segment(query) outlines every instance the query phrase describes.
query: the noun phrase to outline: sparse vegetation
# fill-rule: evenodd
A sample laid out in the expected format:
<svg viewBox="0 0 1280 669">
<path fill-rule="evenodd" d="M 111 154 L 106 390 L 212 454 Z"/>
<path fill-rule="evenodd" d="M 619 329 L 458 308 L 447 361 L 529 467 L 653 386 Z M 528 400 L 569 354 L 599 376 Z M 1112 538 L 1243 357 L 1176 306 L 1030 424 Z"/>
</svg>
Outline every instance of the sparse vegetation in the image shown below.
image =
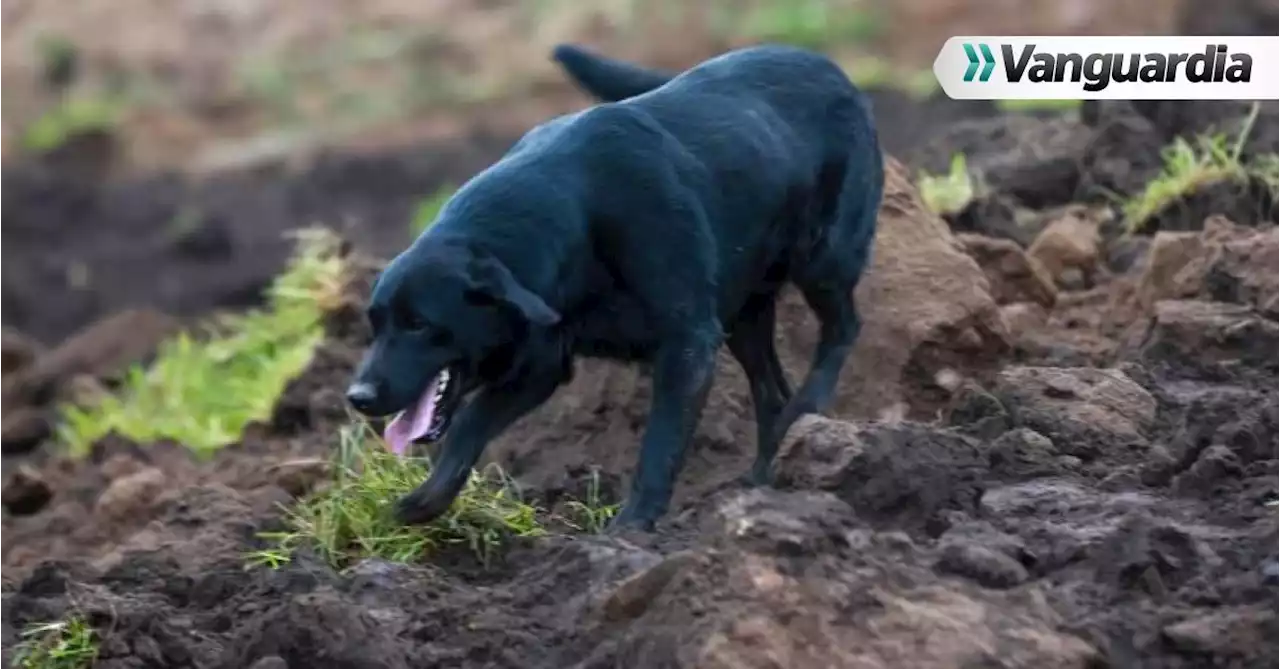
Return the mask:
<svg viewBox="0 0 1280 669">
<path fill-rule="evenodd" d="M 442 208 L 456 191 L 456 187 L 449 185 L 440 187 L 437 191 L 423 199 L 417 204 L 411 224 L 411 234 L 416 237 L 421 234 L 435 222 Z"/>
<path fill-rule="evenodd" d="M 397 499 L 425 481 L 431 470 L 427 459 L 398 456 L 385 449 L 367 424 L 360 422 L 342 428 L 330 483 L 286 511 L 287 531 L 261 535 L 271 546 L 247 556 L 252 563 L 275 567 L 285 563 L 296 548 L 308 547 L 338 568 L 361 558 L 375 557 L 397 562 L 417 562 L 448 546 L 465 546 L 486 566 L 508 538 L 538 536 L 545 533 L 537 518 L 537 508 L 522 501 L 512 483 L 496 466 L 474 474 L 447 514 L 428 525 L 403 526 L 392 516 L 392 506 Z"/>
<path fill-rule="evenodd" d="M 1280 154 L 1271 154 L 1260 158 L 1255 161 L 1252 170 L 1259 180 L 1266 184 L 1274 198 L 1280 201 Z"/>
<path fill-rule="evenodd" d="M 978 185 L 976 178 L 969 172 L 964 154 L 955 154 L 952 159 L 948 173 L 943 175 L 932 175 L 922 172 L 918 178 L 918 186 L 921 197 L 927 207 L 932 211 L 940 215 L 957 213 L 965 208 L 977 195 Z"/>
<path fill-rule="evenodd" d="M 163 344 L 150 368 L 135 366 L 126 373 L 121 393 L 104 397 L 90 407 L 63 406 L 59 434 L 73 454 L 86 454 L 94 441 L 113 431 L 143 444 L 168 437 L 206 455 L 238 438 L 247 422 L 265 419 L 285 385 L 303 370 L 323 336 L 322 316 L 341 302 L 346 267 L 339 253 L 340 240 L 325 230 L 300 231 L 298 251 L 286 272 L 271 285 L 266 308 L 223 318 L 212 325 L 204 338 L 185 333 Z"/>
<path fill-rule="evenodd" d="M 97 657 L 99 639 L 93 628 L 79 616 L 73 616 L 61 621 L 30 625 L 21 634 L 21 640 L 14 649 L 13 667 L 17 669 L 86 669 L 92 666 Z"/>
<path fill-rule="evenodd" d="M 123 110 L 122 106 L 108 99 L 95 97 L 70 98 L 64 100 L 57 106 L 42 115 L 27 127 L 22 136 L 22 145 L 26 150 L 36 153 L 44 153 L 59 148 L 76 137 L 97 132 L 110 132 L 120 120 Z"/>
<path fill-rule="evenodd" d="M 1009 99 L 1005 100 L 996 100 L 995 105 L 999 110 L 1007 112 L 1064 112 L 1078 109 L 1083 105 L 1083 100 L 1067 99 L 1032 99 L 1014 100 Z"/>
<path fill-rule="evenodd" d="M 798 46 L 818 49 L 840 43 L 865 42 L 878 36 L 883 31 L 883 24 L 878 15 L 859 3 L 841 2 L 833 0 L 768 0 L 748 9 L 735 32 L 759 41 L 776 41 Z"/>
<path fill-rule="evenodd" d="M 602 532 L 619 510 L 619 505 L 615 503 L 605 503 L 602 496 L 600 476 L 598 470 L 593 470 L 587 486 L 586 498 L 582 500 L 571 500 L 567 502 L 566 507 L 570 515 L 566 520 L 576 528 L 586 532 L 595 533 Z"/>
<path fill-rule="evenodd" d="M 1256 120 L 1259 107 L 1255 104 L 1237 136 L 1233 139 L 1224 134 L 1205 135 L 1189 140 L 1179 137 L 1162 152 L 1163 167 L 1159 175 L 1147 184 L 1143 191 L 1123 203 L 1127 231 L 1132 234 L 1141 231 L 1149 219 L 1170 205 L 1208 185 L 1223 182 L 1247 183 L 1253 178 L 1274 187 L 1278 178 L 1276 173 L 1277 159 L 1271 155 L 1247 164 L 1242 158 L 1245 142 Z"/>
</svg>

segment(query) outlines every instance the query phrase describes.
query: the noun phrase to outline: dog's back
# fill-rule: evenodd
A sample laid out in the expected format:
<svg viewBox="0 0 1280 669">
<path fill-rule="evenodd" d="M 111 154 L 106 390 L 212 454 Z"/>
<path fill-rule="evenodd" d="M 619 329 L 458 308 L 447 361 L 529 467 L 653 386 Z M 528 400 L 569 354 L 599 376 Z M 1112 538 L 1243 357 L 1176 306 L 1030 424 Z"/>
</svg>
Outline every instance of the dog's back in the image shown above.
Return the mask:
<svg viewBox="0 0 1280 669">
<path fill-rule="evenodd" d="M 776 276 L 783 270 L 779 265 L 816 272 L 835 261 L 855 275 L 860 274 L 869 251 L 883 179 L 882 159 L 869 103 L 838 66 L 823 55 L 791 46 L 763 45 L 738 50 L 710 59 L 680 74 L 645 69 L 562 44 L 553 55 L 585 90 L 606 101 L 617 99 L 615 116 L 630 113 L 661 129 L 680 149 L 672 162 L 695 165 L 685 178 L 697 188 L 721 245 L 720 283 L 723 289 L 755 290 L 742 283 L 767 264 Z M 743 257 L 727 251 L 736 247 L 756 248 L 766 255 L 783 247 L 790 257 Z M 761 220 L 761 212 L 773 213 L 766 225 L 748 223 Z M 860 215 L 839 212 L 841 207 L 860 209 Z M 740 303 L 741 293 L 727 301 Z"/>
</svg>

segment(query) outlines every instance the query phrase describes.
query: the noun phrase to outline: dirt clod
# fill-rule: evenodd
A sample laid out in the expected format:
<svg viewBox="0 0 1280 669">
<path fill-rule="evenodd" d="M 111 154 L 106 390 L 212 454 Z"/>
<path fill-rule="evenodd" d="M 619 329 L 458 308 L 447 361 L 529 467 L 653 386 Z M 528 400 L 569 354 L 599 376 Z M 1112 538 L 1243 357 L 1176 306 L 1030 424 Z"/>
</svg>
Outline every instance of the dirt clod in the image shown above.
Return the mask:
<svg viewBox="0 0 1280 669">
<path fill-rule="evenodd" d="M 34 407 L 15 407 L 5 411 L 3 419 L 0 419 L 0 445 L 6 454 L 29 452 L 52 434 L 52 427 L 46 410 Z"/>
<path fill-rule="evenodd" d="M 38 512 L 49 502 L 53 495 L 53 491 L 38 470 L 26 465 L 23 465 L 6 477 L 3 484 L 2 502 L 8 512 L 17 515 L 28 515 Z"/>
</svg>

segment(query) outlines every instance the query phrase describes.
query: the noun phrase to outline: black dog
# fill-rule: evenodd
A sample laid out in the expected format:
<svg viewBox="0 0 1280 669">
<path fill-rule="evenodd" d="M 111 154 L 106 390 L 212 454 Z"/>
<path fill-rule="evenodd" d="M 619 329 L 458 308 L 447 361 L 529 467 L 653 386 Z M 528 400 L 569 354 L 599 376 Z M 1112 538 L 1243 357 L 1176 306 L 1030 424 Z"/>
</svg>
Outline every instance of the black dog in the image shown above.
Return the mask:
<svg viewBox="0 0 1280 669">
<path fill-rule="evenodd" d="M 798 415 L 825 409 L 860 326 L 852 295 L 869 257 L 883 185 L 882 157 L 868 104 L 839 68 L 822 55 L 795 48 L 766 45 L 727 53 L 674 77 L 560 46 L 555 57 L 581 85 L 607 102 L 530 130 L 501 160 L 469 181 L 444 207 L 434 225 L 388 265 L 375 284 L 368 312 L 375 338 L 347 394 L 351 405 L 369 416 L 401 412 L 387 429 L 388 444 L 400 451 L 411 441 L 445 439 L 431 478 L 397 504 L 403 522 L 426 522 L 447 510 L 490 440 L 546 400 L 571 377 L 575 355 L 651 363 L 654 398 L 629 496 L 613 526 L 649 528 L 667 510 L 674 482 L 711 385 L 717 349 L 725 342 L 749 377 L 758 426 L 758 455 L 748 479 L 766 484 L 779 441 Z M 810 373 L 793 396 L 774 349 L 775 296 L 787 281 L 797 286 L 822 325 Z M 474 397 L 453 416 L 463 397 L 475 391 Z"/>
</svg>

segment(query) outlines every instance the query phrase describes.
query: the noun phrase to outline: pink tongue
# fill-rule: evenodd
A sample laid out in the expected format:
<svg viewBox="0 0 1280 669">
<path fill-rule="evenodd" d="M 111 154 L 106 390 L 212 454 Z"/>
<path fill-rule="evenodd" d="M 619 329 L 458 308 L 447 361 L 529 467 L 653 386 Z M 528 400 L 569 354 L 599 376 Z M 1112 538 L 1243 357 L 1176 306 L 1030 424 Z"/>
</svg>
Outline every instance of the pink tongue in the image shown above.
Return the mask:
<svg viewBox="0 0 1280 669">
<path fill-rule="evenodd" d="M 433 422 L 436 405 L 436 393 L 441 380 L 439 374 L 429 385 L 425 392 L 414 405 L 396 415 L 387 425 L 384 431 L 384 440 L 391 451 L 398 455 L 404 456 L 412 442 L 426 435 Z"/>
</svg>

